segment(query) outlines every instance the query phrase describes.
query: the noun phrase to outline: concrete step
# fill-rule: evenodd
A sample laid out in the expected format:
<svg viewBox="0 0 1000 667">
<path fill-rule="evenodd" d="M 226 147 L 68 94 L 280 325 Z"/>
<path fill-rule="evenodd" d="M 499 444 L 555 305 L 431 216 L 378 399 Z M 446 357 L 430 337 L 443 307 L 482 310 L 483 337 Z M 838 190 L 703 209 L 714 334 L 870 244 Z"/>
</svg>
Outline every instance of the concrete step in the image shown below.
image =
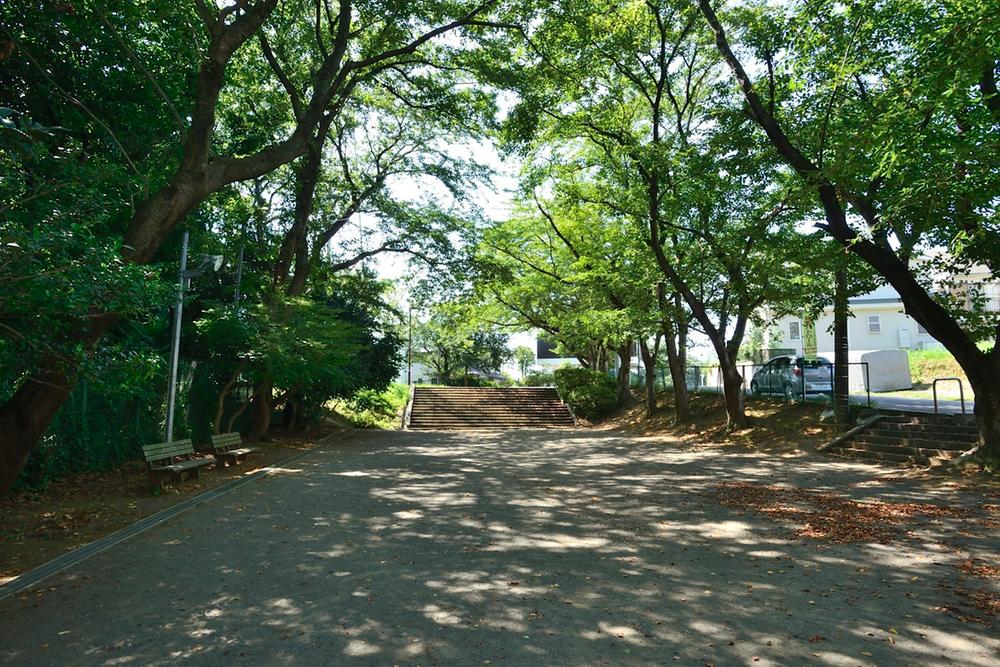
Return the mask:
<svg viewBox="0 0 1000 667">
<path fill-rule="evenodd" d="M 454 402 L 414 402 L 413 407 L 424 409 L 435 409 L 486 410 L 494 409 L 554 411 L 565 410 L 565 406 L 558 403 L 541 403 L 514 404 L 502 402 L 482 403 L 474 403 L 474 404 Z"/>
<path fill-rule="evenodd" d="M 408 429 L 415 430 L 439 430 L 443 431 L 462 430 L 495 430 L 500 431 L 516 429 L 540 429 L 561 429 L 572 428 L 573 425 L 525 423 L 507 424 L 503 425 L 489 424 L 411 424 Z"/>
<path fill-rule="evenodd" d="M 889 437 L 908 437 L 922 439 L 941 439 L 958 442 L 976 443 L 979 437 L 977 430 L 965 431 L 958 431 L 947 428 L 931 428 L 926 426 L 898 428 L 883 428 L 876 423 L 872 428 L 865 431 L 874 435 Z"/>
<path fill-rule="evenodd" d="M 843 445 L 852 449 L 876 452 L 892 453 L 906 455 L 916 455 L 935 458 L 954 458 L 960 455 L 965 450 L 960 450 L 933 448 L 928 448 L 882 444 L 853 441 Z"/>
<path fill-rule="evenodd" d="M 460 397 L 452 399 L 439 397 L 425 397 L 421 396 L 414 399 L 414 403 L 421 404 L 458 404 L 481 405 L 499 404 L 522 405 L 528 405 L 547 404 L 558 405 L 562 403 L 560 400 L 546 398 L 526 399 L 511 399 L 503 397 L 486 397 L 475 399 Z"/>
<path fill-rule="evenodd" d="M 931 459 L 930 457 L 918 455 L 900 454 L 888 452 L 875 452 L 862 449 L 857 449 L 845 446 L 834 448 L 828 451 L 833 455 L 845 458 L 849 458 L 906 464 L 930 465 Z"/>
<path fill-rule="evenodd" d="M 498 428 L 529 427 L 534 428 L 563 427 L 573 427 L 573 422 L 544 422 L 528 420 L 507 422 L 487 421 L 447 420 L 418 420 L 410 422 L 410 428 L 460 427 L 465 428 Z"/>
<path fill-rule="evenodd" d="M 919 426 L 952 426 L 964 429 L 968 428 L 975 429 L 976 427 L 974 418 L 971 414 L 965 415 L 937 414 L 921 413 L 923 414 L 892 414 L 883 416 L 879 424 L 899 424 Z"/>
<path fill-rule="evenodd" d="M 854 442 L 909 447 L 950 450 L 965 451 L 972 448 L 975 444 L 970 442 L 925 438 L 910 438 L 894 436 L 883 436 L 865 431 L 856 435 L 852 440 Z"/>
<path fill-rule="evenodd" d="M 417 387 L 414 391 L 409 426 L 415 429 L 491 429 L 564 427 L 573 426 L 572 416 L 553 388 L 465 388 Z"/>
</svg>

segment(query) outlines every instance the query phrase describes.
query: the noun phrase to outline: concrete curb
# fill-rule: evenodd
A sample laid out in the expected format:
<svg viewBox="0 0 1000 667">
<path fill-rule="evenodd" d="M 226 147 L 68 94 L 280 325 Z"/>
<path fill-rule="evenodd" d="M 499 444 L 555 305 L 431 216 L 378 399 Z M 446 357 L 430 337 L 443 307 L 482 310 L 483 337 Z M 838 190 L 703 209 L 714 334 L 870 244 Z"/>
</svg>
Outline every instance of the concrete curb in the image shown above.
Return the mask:
<svg viewBox="0 0 1000 667">
<path fill-rule="evenodd" d="M 29 589 L 48 578 L 65 570 L 134 536 L 153 528 L 191 509 L 222 496 L 238 488 L 264 477 L 274 470 L 312 454 L 332 442 L 336 437 L 345 438 L 353 436 L 359 429 L 351 429 L 332 433 L 318 440 L 315 448 L 293 455 L 255 472 L 185 500 L 175 505 L 143 518 L 132 524 L 62 555 L 14 578 L 0 586 L 0 600 Z"/>
</svg>

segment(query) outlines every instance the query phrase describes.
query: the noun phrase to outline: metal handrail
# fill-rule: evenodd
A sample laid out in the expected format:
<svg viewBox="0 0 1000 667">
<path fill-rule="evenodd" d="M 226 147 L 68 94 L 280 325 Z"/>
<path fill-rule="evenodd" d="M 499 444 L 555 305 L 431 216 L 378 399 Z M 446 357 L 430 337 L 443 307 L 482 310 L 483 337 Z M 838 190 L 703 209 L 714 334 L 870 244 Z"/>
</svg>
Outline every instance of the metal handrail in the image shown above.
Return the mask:
<svg viewBox="0 0 1000 667">
<path fill-rule="evenodd" d="M 932 388 L 934 408 L 934 413 L 938 415 L 937 383 L 941 381 L 954 381 L 958 382 L 959 386 L 961 406 L 961 414 L 965 415 L 966 411 L 964 397 L 964 388 L 962 380 L 957 377 L 947 377 L 943 378 L 935 378 L 932 383 Z"/>
<path fill-rule="evenodd" d="M 407 403 L 404 409 L 401 421 L 401 429 L 406 430 L 409 425 L 415 389 L 415 385 L 411 383 L 408 386 L 409 394 Z"/>
<path fill-rule="evenodd" d="M 575 413 L 570 405 L 562 396 L 558 386 L 553 386 L 560 401 L 567 409 L 571 416 L 574 426 L 578 426 L 579 424 L 578 420 Z"/>
</svg>

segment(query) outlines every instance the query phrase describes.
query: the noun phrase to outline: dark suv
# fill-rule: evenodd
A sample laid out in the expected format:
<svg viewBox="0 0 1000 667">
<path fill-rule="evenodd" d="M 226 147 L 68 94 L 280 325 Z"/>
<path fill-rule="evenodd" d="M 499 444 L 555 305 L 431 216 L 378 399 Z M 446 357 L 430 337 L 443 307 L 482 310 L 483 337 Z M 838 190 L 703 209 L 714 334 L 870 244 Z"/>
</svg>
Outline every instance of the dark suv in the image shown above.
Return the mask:
<svg viewBox="0 0 1000 667">
<path fill-rule="evenodd" d="M 780 394 L 791 400 L 804 394 L 832 394 L 832 363 L 824 357 L 807 359 L 803 357 L 779 356 L 769 360 L 754 373 L 750 385 L 751 391 L 754 395 L 767 394 Z"/>
</svg>

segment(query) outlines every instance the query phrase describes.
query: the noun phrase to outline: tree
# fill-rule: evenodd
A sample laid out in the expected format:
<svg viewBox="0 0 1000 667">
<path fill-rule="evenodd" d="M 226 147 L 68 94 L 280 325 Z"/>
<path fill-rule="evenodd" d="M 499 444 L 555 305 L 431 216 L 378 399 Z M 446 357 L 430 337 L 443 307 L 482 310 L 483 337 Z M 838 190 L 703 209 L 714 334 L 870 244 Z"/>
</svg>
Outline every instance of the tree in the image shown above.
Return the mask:
<svg viewBox="0 0 1000 667">
<path fill-rule="evenodd" d="M 388 69 L 420 66 L 414 54 L 431 39 L 467 24 L 491 3 L 459 9 L 449 2 L 397 5 L 340 3 L 297 3 L 287 12 L 276 13 L 277 0 L 239 1 L 219 7 L 196 1 L 193 15 L 187 8 L 158 13 L 153 5 L 123 5 L 96 16 L 68 12 L 54 21 L 74 39 L 46 39 L 39 34 L 52 24 L 39 18 L 35 7 L 7 8 L 10 16 L 31 17 L 5 34 L 22 66 L 15 70 L 15 86 L 4 85 L 3 90 L 26 91 L 18 101 L 41 106 L 54 96 L 63 104 L 57 124 L 74 114 L 79 124 L 99 127 L 95 134 L 114 145 L 121 164 L 140 174 L 135 160 L 149 159 L 154 177 L 122 198 L 124 236 L 120 246 L 124 262 L 149 264 L 176 226 L 212 196 L 234 183 L 262 176 L 304 155 L 321 124 L 336 116 L 359 84 Z M 45 355 L 15 378 L 16 388 L 0 407 L 0 493 L 9 489 L 27 456 L 67 397 L 77 375 L 81 356 Z M 161 100 L 174 129 L 156 145 L 160 154 L 148 155 L 149 144 L 123 145 L 113 119 L 93 112 L 80 91 L 105 84 L 106 72 L 121 70 L 120 60 L 127 60 Z M 92 63 L 84 81 L 75 81 L 75 70 L 52 72 L 34 54 L 37 44 L 62 44 L 73 54 L 62 61 L 70 64 L 84 53 L 115 54 L 113 62 Z M 256 103 L 259 114 L 285 118 L 245 141 L 244 134 L 221 125 L 224 105 L 246 100 Z M 92 311 L 85 328 L 72 332 L 72 346 L 86 354 L 124 315 L 100 300 L 88 305 Z M 131 38 L 165 22 L 162 42 L 156 41 L 158 60 L 136 55 Z M 268 57 L 268 44 L 282 36 L 310 35 L 310 40 L 299 39 L 286 60 Z M 95 40 L 106 42 L 118 38 L 129 57 L 105 45 L 83 49 L 73 45 Z M 271 77 L 263 81 L 254 67 L 265 61 L 273 71 Z M 177 89 L 159 84 L 163 73 L 166 80 L 180 82 Z M 176 44 L 190 45 L 176 58 Z"/>
<path fill-rule="evenodd" d="M 415 326 L 414 341 L 417 359 L 433 368 L 437 381 L 444 384 L 460 382 L 467 383 L 472 370 L 488 373 L 499 372 L 503 364 L 511 358 L 507 335 L 497 331 L 481 328 L 471 321 L 462 307 L 452 304 L 435 306 L 432 310 L 429 318 Z"/>
<path fill-rule="evenodd" d="M 448 86 L 454 75 L 442 64 L 427 60 L 427 69 L 438 72 L 436 77 L 396 74 L 395 81 L 385 72 L 372 84 L 361 83 L 355 90 L 356 100 L 346 103 L 332 128 L 323 122 L 306 155 L 293 169 L 293 206 L 278 206 L 277 221 L 286 226 L 274 260 L 268 298 L 302 296 L 314 271 L 326 277 L 349 269 L 383 253 L 396 253 L 432 265 L 443 265 L 453 256 L 453 238 L 465 236 L 468 224 L 456 205 L 465 199 L 468 189 L 485 175 L 485 170 L 470 160 L 460 159 L 438 148 L 442 142 L 453 142 L 469 137 L 462 124 L 448 118 L 456 116 L 458 107 L 466 109 L 464 123 L 475 109 L 487 111 L 493 108 L 477 95 L 461 91 L 453 94 Z M 252 441 L 266 434 L 272 413 L 270 379 L 262 375 L 255 395 L 254 418 L 243 435 Z M 433 181 L 444 188 L 457 203 L 451 206 L 429 197 L 409 201 L 393 195 L 392 187 L 403 181 Z"/>
<path fill-rule="evenodd" d="M 587 184 L 577 196 L 630 223 L 629 237 L 644 240 L 662 275 L 712 343 L 722 371 L 726 407 L 730 428 L 746 427 L 742 383 L 735 357 L 750 319 L 764 302 L 793 302 L 798 296 L 787 265 L 799 261 L 803 248 L 793 234 L 798 208 L 794 195 L 780 177 L 775 160 L 763 144 L 749 135 L 735 151 L 726 141 L 747 121 L 731 95 L 718 86 L 719 64 L 695 29 L 697 16 L 687 3 L 670 2 L 611 9 L 599 3 L 579 3 L 547 11 L 527 39 L 530 47 L 522 63 L 521 103 L 508 124 L 531 148 L 571 165 Z"/>
<path fill-rule="evenodd" d="M 526 377 L 530 366 L 534 364 L 535 360 L 535 352 L 530 348 L 526 346 L 518 346 L 513 352 L 513 357 L 518 367 L 522 381 Z"/>
<path fill-rule="evenodd" d="M 1000 100 L 996 86 L 998 61 L 996 43 L 1000 19 L 986 2 L 949 3 L 863 2 L 835 11 L 831 3 L 794 3 L 786 8 L 735 12 L 752 53 L 768 76 L 758 87 L 734 52 L 724 26 L 708 0 L 699 0 L 699 8 L 714 36 L 716 48 L 731 70 L 753 118 L 776 152 L 812 192 L 824 213 L 823 231 L 868 264 L 899 292 L 907 312 L 954 355 L 976 393 L 975 411 L 985 457 L 1000 459 L 1000 323 L 981 312 L 971 312 L 944 290 L 935 290 L 922 254 L 941 246 L 950 249 L 942 269 L 959 272 L 973 261 L 987 266 L 996 277 L 999 266 L 995 197 L 1000 181 L 996 136 L 1000 127 Z M 799 27 L 794 31 L 782 30 L 787 22 Z"/>
</svg>

